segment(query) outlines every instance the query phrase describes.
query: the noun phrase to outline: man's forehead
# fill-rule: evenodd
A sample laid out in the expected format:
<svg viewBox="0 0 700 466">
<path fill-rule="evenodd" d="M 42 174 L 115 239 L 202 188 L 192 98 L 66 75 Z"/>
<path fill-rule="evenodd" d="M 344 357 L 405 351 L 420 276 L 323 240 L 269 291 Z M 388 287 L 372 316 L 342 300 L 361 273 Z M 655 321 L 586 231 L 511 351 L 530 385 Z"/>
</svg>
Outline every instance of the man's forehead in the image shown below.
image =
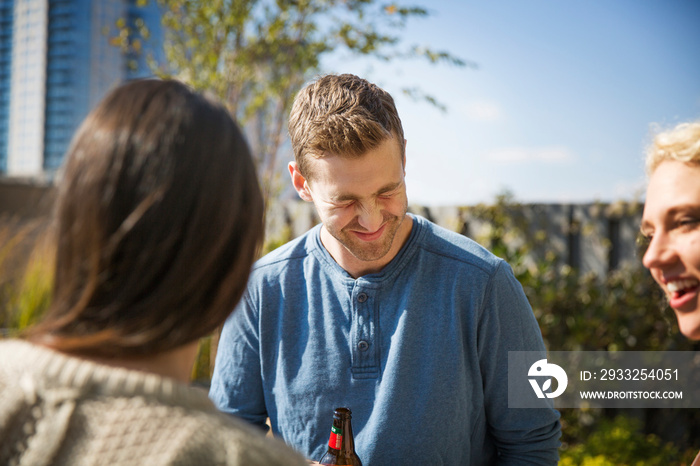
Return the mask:
<svg viewBox="0 0 700 466">
<path fill-rule="evenodd" d="M 402 163 L 390 153 L 385 153 L 373 157 L 345 158 L 334 156 L 316 160 L 311 168 L 311 177 L 306 179 L 310 187 L 319 194 L 323 192 L 324 197 L 331 197 L 339 199 L 361 198 L 398 188 L 403 185 L 404 172 Z"/>
<path fill-rule="evenodd" d="M 375 157 L 379 149 L 394 152 L 397 158 L 403 163 L 403 146 L 399 145 L 395 137 L 391 137 L 383 140 L 378 144 L 361 154 L 334 152 L 330 150 L 324 150 L 320 149 L 313 151 L 306 152 L 306 164 L 310 171 L 309 175 L 313 175 L 313 169 L 315 166 L 322 165 L 324 161 L 332 159 L 349 160 L 364 160 L 369 164 Z"/>
</svg>

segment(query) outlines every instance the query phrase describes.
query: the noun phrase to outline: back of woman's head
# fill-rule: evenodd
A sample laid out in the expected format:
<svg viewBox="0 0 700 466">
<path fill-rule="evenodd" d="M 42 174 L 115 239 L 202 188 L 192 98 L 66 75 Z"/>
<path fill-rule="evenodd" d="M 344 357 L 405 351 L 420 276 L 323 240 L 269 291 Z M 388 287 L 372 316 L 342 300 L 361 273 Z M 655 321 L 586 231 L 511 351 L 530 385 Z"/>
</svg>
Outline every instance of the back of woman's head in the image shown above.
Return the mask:
<svg viewBox="0 0 700 466">
<path fill-rule="evenodd" d="M 197 94 L 176 81 L 145 80 L 131 82 L 111 92 L 87 118 L 74 137 L 59 186 L 56 210 L 56 270 L 53 302 L 44 320 L 29 334 L 31 339 L 60 350 L 108 357 L 152 354 L 172 349 L 207 335 L 226 319 L 242 295 L 263 234 L 263 211 L 261 194 L 249 149 L 239 129 L 224 108 Z"/>
</svg>

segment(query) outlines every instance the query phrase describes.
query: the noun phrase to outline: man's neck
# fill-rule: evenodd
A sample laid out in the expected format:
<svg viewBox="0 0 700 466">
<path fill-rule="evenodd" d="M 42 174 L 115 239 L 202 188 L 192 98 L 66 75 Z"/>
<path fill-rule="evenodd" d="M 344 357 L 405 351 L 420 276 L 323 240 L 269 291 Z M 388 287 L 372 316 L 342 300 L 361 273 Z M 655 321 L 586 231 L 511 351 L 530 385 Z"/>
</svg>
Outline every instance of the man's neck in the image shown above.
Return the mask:
<svg viewBox="0 0 700 466">
<path fill-rule="evenodd" d="M 337 263 L 350 275 L 354 278 L 358 278 L 362 276 L 379 272 L 394 259 L 408 239 L 412 230 L 413 222 L 413 218 L 409 215 L 405 215 L 403 220 L 394 238 L 390 249 L 388 253 L 380 259 L 373 261 L 364 261 L 359 259 L 353 255 L 327 231 L 325 227 L 322 227 L 320 235 L 322 244 Z"/>
</svg>

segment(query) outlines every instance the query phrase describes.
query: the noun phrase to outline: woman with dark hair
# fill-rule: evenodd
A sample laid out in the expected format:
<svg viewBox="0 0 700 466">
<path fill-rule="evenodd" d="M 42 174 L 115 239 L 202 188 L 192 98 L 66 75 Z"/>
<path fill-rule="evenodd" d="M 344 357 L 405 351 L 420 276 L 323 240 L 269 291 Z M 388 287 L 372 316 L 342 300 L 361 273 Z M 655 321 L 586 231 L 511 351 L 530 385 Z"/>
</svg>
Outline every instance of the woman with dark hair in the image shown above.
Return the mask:
<svg viewBox="0 0 700 466">
<path fill-rule="evenodd" d="M 199 339 L 223 323 L 241 297 L 263 236 L 263 206 L 254 166 L 245 139 L 225 109 L 175 81 L 145 80 L 131 82 L 110 93 L 81 125 L 69 150 L 55 208 L 56 257 L 54 295 L 46 316 L 21 340 L 0 341 L 0 464 L 238 464 L 242 465 L 305 464 L 304 460 L 288 447 L 239 421 L 217 412 L 203 391 L 187 386 Z"/>
</svg>

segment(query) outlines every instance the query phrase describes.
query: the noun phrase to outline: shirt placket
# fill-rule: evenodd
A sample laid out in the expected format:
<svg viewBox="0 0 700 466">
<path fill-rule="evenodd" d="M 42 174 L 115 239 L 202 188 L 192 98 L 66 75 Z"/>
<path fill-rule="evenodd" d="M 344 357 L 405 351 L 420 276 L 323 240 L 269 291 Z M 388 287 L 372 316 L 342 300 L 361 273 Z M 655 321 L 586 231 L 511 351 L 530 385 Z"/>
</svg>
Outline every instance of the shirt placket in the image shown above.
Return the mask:
<svg viewBox="0 0 700 466">
<path fill-rule="evenodd" d="M 379 359 L 376 327 L 377 327 L 375 307 L 377 302 L 375 290 L 365 286 L 360 282 L 356 282 L 352 294 L 352 317 L 353 321 L 351 337 L 352 353 L 352 374 L 354 378 L 375 378 L 379 376 Z"/>
</svg>

